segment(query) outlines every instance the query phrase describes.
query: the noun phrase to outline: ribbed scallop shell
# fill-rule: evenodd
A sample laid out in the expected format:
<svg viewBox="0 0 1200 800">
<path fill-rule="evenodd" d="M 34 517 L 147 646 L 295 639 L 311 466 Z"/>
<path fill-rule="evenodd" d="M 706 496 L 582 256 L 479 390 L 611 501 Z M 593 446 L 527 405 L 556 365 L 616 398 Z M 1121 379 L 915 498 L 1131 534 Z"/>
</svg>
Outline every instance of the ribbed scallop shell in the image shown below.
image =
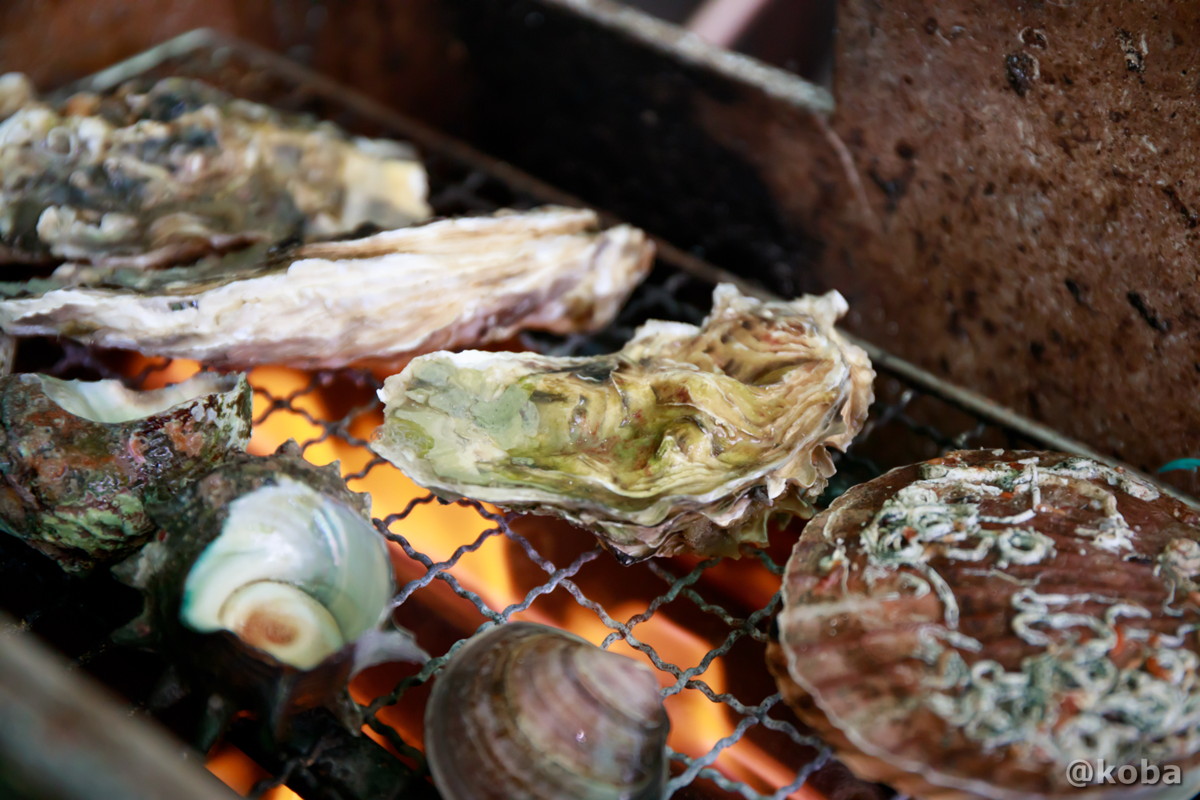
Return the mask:
<svg viewBox="0 0 1200 800">
<path fill-rule="evenodd" d="M 619 353 L 589 358 L 554 358 L 531 353 L 438 353 L 416 359 L 384 385 L 385 419 L 371 447 L 417 482 L 446 497 L 467 496 L 517 510 L 558 515 L 589 529 L 624 562 L 683 552 L 736 555 L 742 543 L 764 543 L 768 517 L 783 512 L 807 516 L 834 469 L 828 448 L 845 449 L 865 421 L 874 373 L 864 352 L 841 337 L 833 323 L 847 308 L 837 293 L 785 302 L 762 302 L 723 284 L 714 292 L 714 308 L 702 326 L 654 321 L 645 324 Z"/>
<path fill-rule="evenodd" d="M 1052 452 L 965 451 L 894 471 L 849 491 L 807 525 L 786 566 L 778 641 L 768 656 L 782 690 L 801 718 L 822 733 L 861 777 L 886 782 L 915 797 L 933 799 L 1041 800 L 1047 798 L 1189 798 L 1200 786 L 1200 531 L 1198 514 L 1140 479 L 1087 459 Z M 1180 783 L 1138 786 L 1120 782 L 1072 787 L 1067 765 L 1078 760 L 1118 767 L 1149 762 L 1164 776 L 1173 768 Z"/>
<path fill-rule="evenodd" d="M 436 786 L 445 800 L 659 800 L 666 778 L 665 743 L 669 725 L 653 670 L 631 659 L 603 650 L 568 632 L 529 623 L 509 623 L 477 635 L 458 651 L 436 679 L 426 712 L 426 750 Z"/>
<path fill-rule="evenodd" d="M 159 491 L 172 492 L 222 461 L 243 451 L 250 436 L 251 392 L 244 376 L 206 373 L 167 388 L 143 392 L 127 389 L 118 381 L 66 381 L 42 375 L 23 374 L 0 377 L 0 528 L 56 559 L 66 570 L 80 571 L 124 557 L 141 545 L 154 528 L 143 507 L 148 495 Z"/>
</svg>

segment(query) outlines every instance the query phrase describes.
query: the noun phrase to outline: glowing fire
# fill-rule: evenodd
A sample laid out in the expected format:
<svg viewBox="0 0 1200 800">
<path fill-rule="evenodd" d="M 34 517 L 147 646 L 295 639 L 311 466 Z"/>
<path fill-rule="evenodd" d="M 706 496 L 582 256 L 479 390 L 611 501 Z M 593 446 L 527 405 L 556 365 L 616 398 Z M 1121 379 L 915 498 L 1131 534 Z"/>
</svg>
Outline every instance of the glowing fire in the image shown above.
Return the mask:
<svg viewBox="0 0 1200 800">
<path fill-rule="evenodd" d="M 254 431 L 249 451 L 260 455 L 272 453 L 289 438 L 306 445 L 304 458 L 321 465 L 337 460 L 352 490 L 371 494 L 373 515 L 381 519 L 404 510 L 410 501 L 428 495 L 391 465 L 379 462 L 368 450 L 326 430 L 318 421 L 343 418 L 348 410 L 363 408 L 344 430 L 353 440 L 366 441 L 383 419 L 366 386 L 317 386 L 311 373 L 279 367 L 259 367 L 248 374 L 254 393 Z M 435 562 L 448 560 L 462 544 L 472 542 L 493 524 L 468 506 L 431 503 L 414 507 L 397 531 Z M 673 723 L 668 746 L 692 757 L 704 756 L 719 740 L 734 733 L 738 715 L 694 689 L 686 688 L 669 696 L 665 703 Z M 522 602 L 525 591 L 514 578 L 513 548 L 504 547 L 502 536 L 485 541 L 477 552 L 463 557 L 452 570 L 461 586 L 477 594 L 494 610 Z M 666 609 L 661 609 L 633 629 L 636 639 L 652 647 L 662 660 L 685 669 L 699 663 L 717 644 L 674 620 Z M 769 793 L 792 781 L 796 771 L 745 737 L 735 746 L 723 749 L 713 765 L 730 777 Z M 553 601 L 546 597 L 512 617 L 566 628 L 599 645 L 613 631 L 593 611 L 578 604 L 560 588 Z M 751 608 L 764 606 L 777 586 L 777 580 L 747 562 L 727 568 L 733 593 Z M 226 746 L 211 756 L 208 767 L 237 791 L 245 793 L 264 773 L 240 752 Z M 395 728 L 404 740 L 420 747 L 423 723 L 406 698 L 398 707 L 386 707 L 378 713 L 379 720 Z M 197 363 L 177 360 L 148 374 L 144 387 L 153 388 L 186 379 L 200 369 Z M 351 686 L 355 699 L 364 703 L 391 690 L 388 675 L 369 670 Z M 475 610 L 454 608 L 449 604 L 436 610 L 465 637 L 482 622 Z M 725 659 L 716 658 L 698 678 L 718 694 L 728 691 Z M 404 583 L 425 574 L 425 569 L 393 545 L 399 580 Z M 635 601 L 607 603 L 608 614 L 622 622 L 646 610 Z M 609 649 L 649 663 L 648 655 L 618 638 Z M 803 788 L 790 796 L 807 800 L 823 800 L 815 790 Z M 277 787 L 265 796 L 271 800 L 295 797 L 289 790 Z M 133 373 L 162 362 L 141 358 L 134 360 Z M 663 687 L 674 686 L 675 676 L 658 670 Z M 370 728 L 363 731 L 387 748 L 387 742 Z M 275 397 L 288 402 L 276 405 Z"/>
</svg>

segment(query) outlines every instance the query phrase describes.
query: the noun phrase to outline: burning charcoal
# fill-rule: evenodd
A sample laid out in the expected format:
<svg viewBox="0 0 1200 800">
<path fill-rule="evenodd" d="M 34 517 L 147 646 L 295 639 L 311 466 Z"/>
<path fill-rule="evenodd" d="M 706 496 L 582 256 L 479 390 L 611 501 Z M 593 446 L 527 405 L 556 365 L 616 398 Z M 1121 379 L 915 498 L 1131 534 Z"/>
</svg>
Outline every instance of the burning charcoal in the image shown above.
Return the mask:
<svg viewBox="0 0 1200 800">
<path fill-rule="evenodd" d="M 334 126 L 234 98 L 201 82 L 176 78 L 163 80 L 146 89 L 131 83 L 108 95 L 78 94 L 57 105 L 34 100 L 26 83 L 6 75 L 0 96 L 0 166 L 0 260 L 47 262 L 69 260 L 104 267 L 152 267 L 189 262 L 207 253 L 294 237 L 318 239 L 349 233 L 365 224 L 393 228 L 429 217 L 424 169 L 408 146 L 393 142 L 350 137 Z"/>
<path fill-rule="evenodd" d="M 152 272 L 118 271 L 96 287 L 58 286 L 51 281 L 13 288 L 27 297 L 0 301 L 0 329 L 15 335 L 62 334 L 93 345 L 131 349 L 154 355 L 192 358 L 222 365 L 272 363 L 306 367 L 339 367 L 352 363 L 392 361 L 430 350 L 503 340 L 526 328 L 563 333 L 595 330 L 608 323 L 649 269 L 653 248 L 641 231 L 624 225 L 601 231 L 592 211 L 549 207 L 526 212 L 443 220 L 354 240 L 303 245 L 267 255 L 264 249 L 243 251 L 185 268 Z"/>
<path fill-rule="evenodd" d="M 725 284 L 714 292 L 714 309 L 702 326 L 656 321 L 645 324 L 619 353 L 591 358 L 553 358 L 530 353 L 438 353 L 416 359 L 400 374 L 389 378 L 379 396 L 385 401 L 385 421 L 371 446 L 420 484 L 445 497 L 468 496 L 507 508 L 557 515 L 592 530 L 623 562 L 682 552 L 736 555 L 742 543 L 765 543 L 768 517 L 781 512 L 810 517 L 813 502 L 835 470 L 827 447 L 845 448 L 863 424 L 872 395 L 873 372 L 863 350 L 844 341 L 832 325 L 847 307 L 838 293 L 783 302 L 761 302 Z"/>
<path fill-rule="evenodd" d="M 631 659 L 602 650 L 579 637 L 557 629 L 530 623 L 507 623 L 471 638 L 437 677 L 426 711 L 426 749 L 436 786 L 445 800 L 557 800 L 565 797 L 592 800 L 657 800 L 662 797 L 667 774 L 666 739 L 670 727 L 653 670 Z"/>
<path fill-rule="evenodd" d="M 965 451 L 894 471 L 850 490 L 808 525 L 786 565 L 778 644 L 771 644 L 768 660 L 786 697 L 802 719 L 823 733 L 853 770 L 920 798 L 1190 798 L 1200 786 L 1200 528 L 1200 515 L 1140 479 L 1084 458 L 1033 451 Z M 1154 767 L 1159 785 L 1132 786 L 1126 778 L 1105 781 L 1104 775 Z M 1081 762 L 1093 771 L 1090 779 L 1078 769 Z"/>
<path fill-rule="evenodd" d="M 318 468 L 303 460 L 293 442 L 271 457 L 243 456 L 216 469 L 172 495 L 149 504 L 149 513 L 162 530 L 141 552 L 113 569 L 120 579 L 144 592 L 146 611 L 117 637 L 164 652 L 183 672 L 188 686 L 213 692 L 214 728 L 241 707 L 260 713 L 278 730 L 294 711 L 325 705 L 357 731 L 358 711 L 345 690 L 351 674 L 385 660 L 423 660 L 425 656 L 404 630 L 389 629 L 394 580 L 386 542 L 369 520 L 369 497 L 349 492 L 335 465 Z"/>
<path fill-rule="evenodd" d="M 0 377 L 0 527 L 50 556 L 68 571 L 84 571 L 127 555 L 143 543 L 154 527 L 143 506 L 149 494 L 166 486 L 171 490 L 246 448 L 251 428 L 251 391 L 244 376 L 203 373 L 183 383 L 153 391 L 139 392 L 125 388 L 119 381 L 66 381 L 42 375 L 25 374 Z"/>
</svg>

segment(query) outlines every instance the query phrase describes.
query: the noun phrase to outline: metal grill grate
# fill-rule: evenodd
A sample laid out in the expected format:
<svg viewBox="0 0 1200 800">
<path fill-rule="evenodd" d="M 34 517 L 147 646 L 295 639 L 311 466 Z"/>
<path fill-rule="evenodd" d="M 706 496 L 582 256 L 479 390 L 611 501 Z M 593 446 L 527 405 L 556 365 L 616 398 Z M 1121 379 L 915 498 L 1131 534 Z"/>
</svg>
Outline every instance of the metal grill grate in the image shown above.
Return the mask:
<svg viewBox="0 0 1200 800">
<path fill-rule="evenodd" d="M 571 628 L 598 644 L 643 659 L 658 669 L 674 731 L 668 796 L 770 798 L 791 797 L 831 763 L 829 749 L 799 726 L 781 701 L 762 658 L 779 602 L 779 576 L 798 527 L 773 533 L 771 546 L 737 561 L 680 557 L 621 567 L 586 534 L 559 522 L 500 514 L 468 500 L 450 506 L 411 486 L 400 472 L 365 449 L 370 432 L 380 420 L 379 375 L 359 370 L 306 373 L 265 367 L 250 374 L 255 390 L 255 452 L 268 452 L 288 437 L 297 437 L 307 458 L 321 464 L 337 457 L 352 489 L 372 492 L 378 528 L 397 546 L 396 565 L 403 584 L 395 600 L 395 621 L 412 630 L 435 657 L 418 672 L 372 669 L 356 684 L 370 729 L 422 777 L 419 731 L 429 681 L 472 632 L 513 619 L 529 619 Z M 135 76 L 187 75 L 202 78 L 241 96 L 330 119 L 356 132 L 413 139 L 422 147 L 431 173 L 433 206 L 442 215 L 563 201 L 562 194 L 416 126 L 273 55 L 204 35 L 190 35 L 93 79 L 98 89 Z M 824 501 L 888 469 L 962 447 L 1061 447 L 1030 426 L 1006 424 L 965 409 L 959 398 L 913 379 L 911 368 L 875 358 L 880 374 L 867 427 L 848 454 L 837 457 L 838 469 Z M 557 354 L 604 353 L 617 348 L 649 317 L 697 322 L 704 314 L 712 283 L 663 258 L 613 326 L 595 337 L 525 336 L 519 345 Z M 23 349 L 23 361 L 55 357 L 58 375 L 126 378 L 132 385 L 149 386 L 183 378 L 188 365 L 148 362 L 131 369 L 129 356 L 42 345 Z M 259 796 L 312 764 L 320 745 L 295 745 L 260 757 L 273 773 L 251 791 Z M 108 644 L 94 638 L 82 651 L 68 653 L 100 678 L 126 690 L 104 667 Z M 54 628 L 52 608 L 12 608 L 19 591 L 11 585 L 0 597 L 35 632 Z M 79 609 L 88 605 L 88 585 L 58 590 L 58 606 Z M 23 569 L 8 545 L 0 563 L 0 586 Z M 108 630 L 123 612 L 118 608 L 95 619 L 96 630 Z M 428 785 L 414 786 L 414 796 L 429 796 Z"/>
</svg>

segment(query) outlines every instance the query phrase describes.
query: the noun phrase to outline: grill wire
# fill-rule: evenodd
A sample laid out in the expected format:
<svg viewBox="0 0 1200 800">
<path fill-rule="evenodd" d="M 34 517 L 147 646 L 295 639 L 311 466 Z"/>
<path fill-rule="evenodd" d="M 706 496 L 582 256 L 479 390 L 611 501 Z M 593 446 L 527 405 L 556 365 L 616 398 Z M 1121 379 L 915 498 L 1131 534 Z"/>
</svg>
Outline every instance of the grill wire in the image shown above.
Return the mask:
<svg viewBox="0 0 1200 800">
<path fill-rule="evenodd" d="M 591 615 L 604 634 L 600 646 L 631 648 L 662 673 L 664 700 L 702 698 L 724 715 L 729 733 L 690 753 L 672 751 L 668 797 L 786 798 L 831 761 L 830 750 L 797 723 L 776 691 L 762 656 L 780 600 L 778 591 L 761 607 L 744 607 L 728 595 L 729 576 L 749 576 L 776 587 L 798 526 L 772 532 L 772 546 L 748 552 L 742 560 L 667 558 L 620 568 L 587 534 L 554 524 L 551 538 L 521 517 L 496 513 L 473 501 L 457 502 L 478 516 L 478 529 L 465 530 L 448 557 L 438 560 L 412 544 L 418 515 L 443 502 L 427 494 L 411 500 L 403 510 L 375 519 L 378 529 L 404 552 L 400 573 L 410 577 L 395 596 L 395 621 L 420 632 L 437 623 L 423 618 L 435 594 L 444 603 L 448 591 L 474 609 L 449 648 L 364 707 L 366 723 L 423 776 L 423 756 L 385 719 L 388 709 L 420 706 L 426 694 L 420 691 L 473 632 L 535 613 Z M 885 372 L 879 375 L 868 423 L 849 453 L 835 457 L 838 469 L 820 506 L 853 485 L 895 467 L 964 447 L 1035 447 L 1040 445 L 1017 431 L 981 420 L 946 400 Z M 355 132 L 396 135 L 391 126 L 340 105 L 337 99 L 251 50 L 207 45 L 186 48 L 142 73 L 150 76 L 187 75 L 202 78 L 238 95 L 331 119 Z M 316 432 L 300 445 L 311 459 L 315 448 L 335 443 L 361 450 L 368 442 L 355 432 L 355 421 L 378 412 L 379 376 L 365 370 L 315 371 L 301 388 L 287 392 L 268 388 L 254 375 L 257 431 L 293 414 Z M 608 329 L 594 336 L 523 335 L 520 346 L 560 355 L 591 354 L 619 349 L 640 322 L 653 318 L 698 322 L 704 315 L 711 285 L 662 261 Z M 23 596 L 31 579 L 23 556 L 8 541 L 0 552 L 0 599 L 29 629 L 55 640 L 56 612 L 93 616 L 96 630 L 110 630 L 132 611 L 128 604 L 101 612 L 88 600 L 91 583 L 69 584 L 42 576 L 40 590 Z M 482 168 L 425 148 L 434 208 L 444 215 L 535 205 L 542 199 Z M 22 346 L 18 368 L 71 377 L 116 377 L 139 387 L 168 364 L 154 363 L 132 378 L 124 374 L 120 354 L 94 353 L 75 345 L 34 342 Z M 524 591 L 519 602 L 496 608 L 460 577 L 468 559 L 495 556 L 504 552 Z M 668 660 L 653 631 L 659 614 L 700 627 L 706 650 L 683 664 Z M 788 767 L 790 777 L 774 786 L 737 780 L 717 763 L 741 764 L 740 750 L 758 746 Z M 105 682 L 138 697 L 104 666 L 111 647 L 104 638 L 68 649 L 67 655 Z M 600 587 L 615 580 L 640 588 L 643 607 L 632 615 L 618 613 Z M 292 753 L 250 791 L 255 797 L 285 782 L 313 753 Z M 346 475 L 351 487 L 396 469 L 365 452 L 366 465 Z M 310 410 L 336 391 L 353 398 L 352 406 L 327 417 Z M 725 691 L 715 691 L 710 676 L 718 669 L 727 676 Z M 31 609 L 27 598 L 48 596 L 56 600 Z M 692 724 L 672 713 L 673 728 Z M 144 697 L 133 701 L 139 708 L 151 704 Z"/>
</svg>

